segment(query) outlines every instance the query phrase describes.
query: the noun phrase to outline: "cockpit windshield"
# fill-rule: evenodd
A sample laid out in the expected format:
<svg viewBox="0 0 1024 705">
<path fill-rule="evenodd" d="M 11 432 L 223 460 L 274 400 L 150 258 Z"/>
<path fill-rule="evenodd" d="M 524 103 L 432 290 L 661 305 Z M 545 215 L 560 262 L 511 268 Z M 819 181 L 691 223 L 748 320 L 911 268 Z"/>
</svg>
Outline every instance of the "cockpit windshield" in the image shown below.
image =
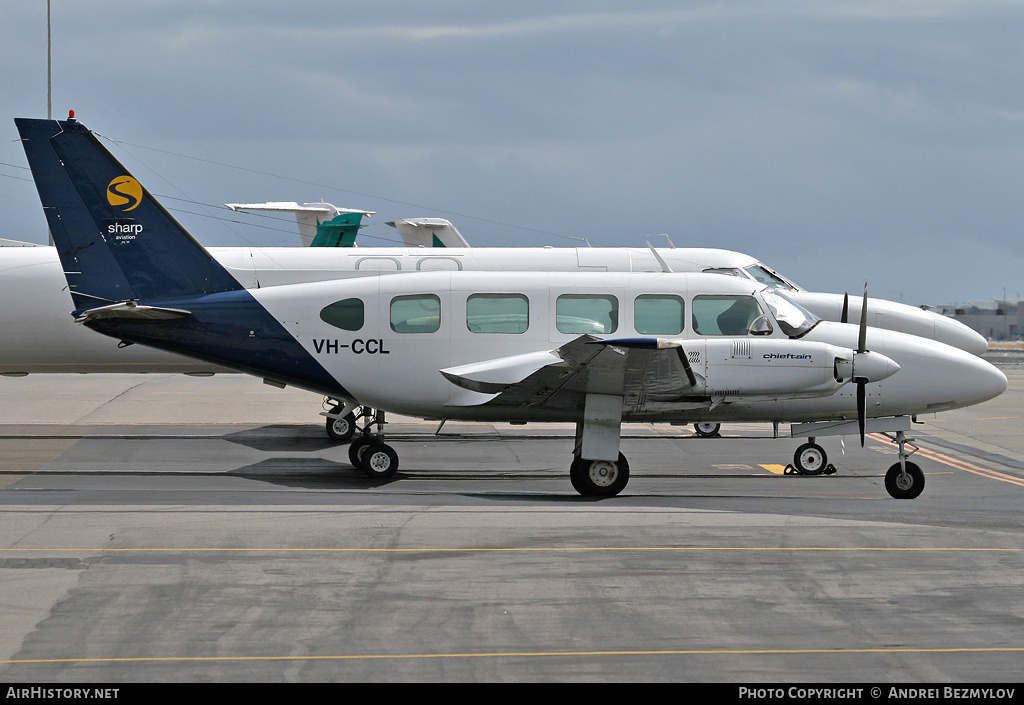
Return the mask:
<svg viewBox="0 0 1024 705">
<path fill-rule="evenodd" d="M 763 265 L 759 263 L 758 264 L 747 266 L 744 269 L 751 277 L 759 282 L 775 289 L 789 290 L 791 291 L 799 289 L 795 285 L 770 270 Z"/>
<path fill-rule="evenodd" d="M 738 268 L 718 267 L 711 268 L 707 268 L 701 271 L 705 273 L 723 274 L 729 276 L 744 277 L 743 273 Z"/>
<path fill-rule="evenodd" d="M 821 320 L 778 290 L 770 286 L 760 291 L 760 295 L 771 311 L 783 333 L 789 337 L 796 338 L 805 334 Z"/>
</svg>

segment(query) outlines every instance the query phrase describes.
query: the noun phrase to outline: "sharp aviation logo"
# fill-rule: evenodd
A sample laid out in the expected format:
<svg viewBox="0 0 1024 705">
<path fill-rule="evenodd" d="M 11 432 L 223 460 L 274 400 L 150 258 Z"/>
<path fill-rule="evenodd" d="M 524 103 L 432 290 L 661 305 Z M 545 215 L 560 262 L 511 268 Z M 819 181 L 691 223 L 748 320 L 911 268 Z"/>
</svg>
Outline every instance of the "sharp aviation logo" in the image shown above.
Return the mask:
<svg viewBox="0 0 1024 705">
<path fill-rule="evenodd" d="M 106 194 L 108 202 L 111 206 L 118 207 L 124 206 L 121 210 L 125 212 L 135 209 L 142 201 L 143 190 L 141 184 L 131 176 L 125 175 L 114 178 L 108 185 Z"/>
</svg>

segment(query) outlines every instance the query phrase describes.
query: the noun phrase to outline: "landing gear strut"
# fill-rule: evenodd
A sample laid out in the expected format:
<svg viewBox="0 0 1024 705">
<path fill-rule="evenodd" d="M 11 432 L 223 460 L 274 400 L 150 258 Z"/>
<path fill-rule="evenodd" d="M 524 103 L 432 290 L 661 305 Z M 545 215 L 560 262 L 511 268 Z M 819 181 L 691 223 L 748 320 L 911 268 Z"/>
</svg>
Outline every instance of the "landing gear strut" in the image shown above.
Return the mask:
<svg viewBox="0 0 1024 705">
<path fill-rule="evenodd" d="M 622 395 L 590 393 L 586 395 L 583 419 L 576 424 L 575 443 L 570 471 L 570 480 L 574 489 L 583 496 L 609 497 L 619 494 L 629 481 L 629 466 L 624 456 L 620 451 Z"/>
</svg>

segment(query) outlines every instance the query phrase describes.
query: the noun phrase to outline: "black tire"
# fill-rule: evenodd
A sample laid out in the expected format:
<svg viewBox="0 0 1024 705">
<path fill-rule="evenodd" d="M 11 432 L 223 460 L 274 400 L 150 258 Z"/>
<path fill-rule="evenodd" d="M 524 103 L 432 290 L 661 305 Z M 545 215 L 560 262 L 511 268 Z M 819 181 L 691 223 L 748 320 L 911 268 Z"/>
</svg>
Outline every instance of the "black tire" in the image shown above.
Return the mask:
<svg viewBox="0 0 1024 705">
<path fill-rule="evenodd" d="M 793 465 L 798 470 L 800 474 L 809 475 L 819 475 L 823 473 L 828 464 L 828 458 L 824 449 L 815 443 L 806 443 L 798 447 L 794 455 Z"/>
<path fill-rule="evenodd" d="M 918 497 L 923 491 L 925 484 L 925 477 L 919 466 L 911 462 L 906 462 L 906 476 L 901 471 L 901 465 L 898 461 L 888 469 L 885 478 L 885 485 L 887 492 L 895 499 L 912 499 Z"/>
<path fill-rule="evenodd" d="M 397 472 L 399 461 L 397 454 L 389 445 L 377 442 L 369 445 L 362 454 L 360 462 L 362 471 L 371 479 L 384 479 L 389 478 Z"/>
<path fill-rule="evenodd" d="M 715 437 L 720 435 L 721 424 L 712 422 L 701 422 L 693 424 L 695 432 L 698 436 L 707 438 L 711 437 Z"/>
<path fill-rule="evenodd" d="M 578 455 L 574 454 L 572 463 L 570 467 L 570 480 L 571 484 L 578 494 L 586 496 L 586 488 L 579 481 L 579 476 L 581 473 L 575 469 L 577 467 L 577 463 L 581 462 Z"/>
<path fill-rule="evenodd" d="M 354 413 L 350 413 L 340 418 L 332 418 L 328 417 L 326 421 L 326 432 L 328 437 L 333 440 L 342 443 L 349 442 L 355 433 L 356 429 L 356 425 Z M 336 407 L 331 413 L 336 413 L 341 407 Z"/>
<path fill-rule="evenodd" d="M 357 470 L 362 468 L 361 460 L 365 451 L 369 446 L 379 442 L 374 436 L 364 435 L 351 443 L 348 450 L 348 455 L 350 462 Z"/>
<path fill-rule="evenodd" d="M 617 462 L 584 460 L 577 457 L 572 463 L 570 469 L 570 481 L 578 493 L 584 496 L 608 497 L 617 495 L 625 488 L 629 478 L 629 466 L 624 456 L 620 452 Z"/>
</svg>

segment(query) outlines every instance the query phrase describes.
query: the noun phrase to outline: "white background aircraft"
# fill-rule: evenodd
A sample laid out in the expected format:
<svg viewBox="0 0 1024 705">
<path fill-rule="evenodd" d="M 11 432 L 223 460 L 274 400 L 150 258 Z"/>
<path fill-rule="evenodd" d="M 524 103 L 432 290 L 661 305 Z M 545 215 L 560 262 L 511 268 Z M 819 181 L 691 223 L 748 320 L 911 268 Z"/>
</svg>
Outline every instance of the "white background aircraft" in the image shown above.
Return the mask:
<svg viewBox="0 0 1024 705">
<path fill-rule="evenodd" d="M 74 308 L 55 247 L 0 247 L 0 300 L 12 302 L 0 309 L 0 325 L 6 332 L 0 340 L 0 375 L 12 376 L 48 372 L 178 372 L 204 374 L 219 371 L 213 366 L 161 351 L 133 348 L 119 349 L 110 341 L 90 335 L 73 325 L 68 313 Z M 408 272 L 438 270 L 475 271 L 661 271 L 661 267 L 651 250 L 640 248 L 462 248 L 458 249 L 362 248 L 209 248 L 209 252 L 247 289 L 369 275 L 379 272 Z M 803 291 L 750 256 L 725 250 L 690 248 L 658 250 L 661 257 L 674 272 L 718 271 L 777 287 L 824 320 L 843 321 L 844 295 Z M 935 339 L 980 355 L 988 348 L 985 339 L 965 326 L 946 317 L 910 306 L 877 299 L 868 299 L 868 324 Z M 860 322 L 860 301 L 856 300 L 848 307 L 850 323 Z"/>
<path fill-rule="evenodd" d="M 247 288 L 193 240 L 83 126 L 74 121 L 17 120 L 45 211 L 61 256 L 79 322 L 123 342 L 150 345 L 347 401 L 424 417 L 498 421 L 575 421 L 578 435 L 569 477 L 580 494 L 617 495 L 629 479 L 628 463 L 618 451 L 619 429 L 623 421 L 742 420 L 797 422 L 796 435 L 890 430 L 896 432 L 901 454 L 886 476 L 886 487 L 893 497 L 916 497 L 925 479 L 904 449 L 910 416 L 976 404 L 1005 391 L 1006 377 L 982 359 L 942 343 L 892 331 L 820 321 L 776 289 L 747 278 L 703 274 L 606 272 L 419 272 L 400 277 L 372 275 L 339 280 Z M 398 455 L 378 437 L 366 434 L 351 446 L 350 458 L 370 476 L 387 477 L 397 470 Z"/>
</svg>

